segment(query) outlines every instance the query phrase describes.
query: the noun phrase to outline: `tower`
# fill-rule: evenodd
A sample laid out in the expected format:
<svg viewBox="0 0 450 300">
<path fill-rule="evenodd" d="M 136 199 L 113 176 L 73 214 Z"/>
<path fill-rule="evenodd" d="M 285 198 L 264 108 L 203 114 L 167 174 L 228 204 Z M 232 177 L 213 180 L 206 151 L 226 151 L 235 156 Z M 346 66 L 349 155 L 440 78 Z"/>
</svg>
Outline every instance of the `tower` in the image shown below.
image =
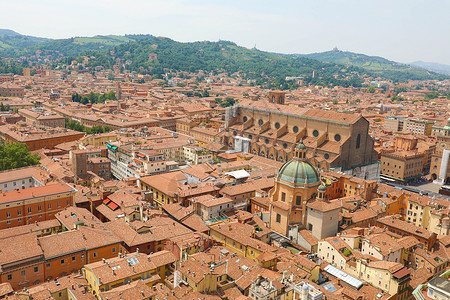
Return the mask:
<svg viewBox="0 0 450 300">
<path fill-rule="evenodd" d="M 326 198 L 326 188 L 324 184 L 320 184 L 317 190 L 317 194 L 316 198 L 309 201 L 306 205 L 307 208 L 306 213 L 306 229 L 310 231 L 313 236 L 319 240 L 328 237 L 336 235 L 338 229 L 339 221 L 339 214 L 341 206 L 341 203 L 339 199 L 328 201 Z"/>
<path fill-rule="evenodd" d="M 281 104 L 285 104 L 285 93 L 284 91 L 276 90 L 271 90 L 273 91 L 269 91 L 269 101 L 270 103 Z"/>
<path fill-rule="evenodd" d="M 275 178 L 275 182 L 274 187 L 271 191 L 270 206 L 271 217 L 270 218 L 270 225 L 271 229 L 283 235 L 287 236 L 289 231 L 289 226 L 294 225 L 303 227 L 306 223 L 306 202 L 316 196 L 317 190 L 320 184 L 320 177 L 318 172 L 314 166 L 307 160 L 306 155 L 307 149 L 302 140 L 295 146 L 294 157 L 283 165 Z"/>
<path fill-rule="evenodd" d="M 120 82 L 117 82 L 116 85 L 116 89 L 117 99 L 120 100 L 121 100 L 122 96 L 122 91 L 121 89 Z"/>
<path fill-rule="evenodd" d="M 88 156 L 86 152 L 87 151 L 80 150 L 70 151 L 70 156 L 72 164 L 72 171 L 74 175 L 75 182 L 81 177 L 85 176 L 87 172 L 87 160 Z"/>
</svg>

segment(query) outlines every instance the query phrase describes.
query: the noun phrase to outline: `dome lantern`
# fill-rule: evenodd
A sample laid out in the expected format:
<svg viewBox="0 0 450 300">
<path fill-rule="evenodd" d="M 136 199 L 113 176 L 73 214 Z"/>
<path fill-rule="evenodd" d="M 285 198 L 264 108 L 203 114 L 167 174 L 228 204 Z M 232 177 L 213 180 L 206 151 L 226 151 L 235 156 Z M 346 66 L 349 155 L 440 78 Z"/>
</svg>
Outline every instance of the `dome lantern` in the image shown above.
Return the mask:
<svg viewBox="0 0 450 300">
<path fill-rule="evenodd" d="M 307 149 L 303 142 L 303 139 L 300 139 L 299 143 L 297 144 L 295 148 L 295 152 L 294 156 L 299 159 L 305 160 L 306 158 L 306 151 Z"/>
</svg>

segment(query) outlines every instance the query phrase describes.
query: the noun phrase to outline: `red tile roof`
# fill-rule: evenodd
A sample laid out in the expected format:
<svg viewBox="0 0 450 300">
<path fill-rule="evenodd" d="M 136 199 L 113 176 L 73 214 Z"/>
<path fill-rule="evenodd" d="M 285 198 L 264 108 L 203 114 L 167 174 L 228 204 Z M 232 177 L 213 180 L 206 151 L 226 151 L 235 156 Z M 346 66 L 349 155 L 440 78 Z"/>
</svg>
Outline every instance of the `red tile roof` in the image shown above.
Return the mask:
<svg viewBox="0 0 450 300">
<path fill-rule="evenodd" d="M 68 185 L 59 183 L 50 184 L 50 185 L 35 187 L 14 191 L 5 192 L 0 194 L 0 203 L 4 203 L 9 202 L 21 200 L 33 198 L 45 196 L 62 193 L 70 192 L 75 191 L 73 188 Z"/>
</svg>

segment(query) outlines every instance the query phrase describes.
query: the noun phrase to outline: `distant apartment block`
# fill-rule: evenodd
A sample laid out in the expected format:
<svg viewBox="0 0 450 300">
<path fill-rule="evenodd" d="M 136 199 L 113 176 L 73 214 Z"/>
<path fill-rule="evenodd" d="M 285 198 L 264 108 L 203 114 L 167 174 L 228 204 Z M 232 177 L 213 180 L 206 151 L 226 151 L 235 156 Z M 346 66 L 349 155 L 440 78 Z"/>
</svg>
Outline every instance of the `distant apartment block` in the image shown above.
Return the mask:
<svg viewBox="0 0 450 300">
<path fill-rule="evenodd" d="M 409 119 L 404 122 L 404 130 L 407 131 L 417 134 L 423 135 L 430 136 L 432 132 L 432 128 L 435 122 L 418 119 Z"/>
<path fill-rule="evenodd" d="M 193 146 L 189 145 L 185 145 L 187 146 L 183 146 L 184 154 L 185 160 L 186 158 L 186 163 L 190 164 L 191 165 L 200 164 L 208 162 L 211 162 L 213 158 L 212 152 L 209 151 L 202 147 Z"/>
<path fill-rule="evenodd" d="M 384 129 L 385 131 L 395 133 L 393 132 L 403 131 L 403 128 L 405 119 L 401 117 L 387 116 L 386 115 L 384 122 Z"/>
<path fill-rule="evenodd" d="M 156 173 L 160 173 L 166 171 L 167 166 L 163 154 L 155 150 L 136 147 L 134 144 L 128 144 L 122 145 L 117 142 L 113 143 L 107 143 L 108 151 L 108 158 L 111 162 L 111 172 L 114 177 L 118 179 L 123 179 L 131 177 L 141 178 L 140 177 Z"/>
</svg>

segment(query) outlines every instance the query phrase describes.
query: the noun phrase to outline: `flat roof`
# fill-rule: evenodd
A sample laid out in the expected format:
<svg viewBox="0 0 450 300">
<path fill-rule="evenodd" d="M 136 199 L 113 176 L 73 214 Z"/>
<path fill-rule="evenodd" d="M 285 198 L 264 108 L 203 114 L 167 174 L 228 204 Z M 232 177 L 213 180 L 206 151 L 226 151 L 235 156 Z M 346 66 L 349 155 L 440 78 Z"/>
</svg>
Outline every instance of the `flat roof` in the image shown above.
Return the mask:
<svg viewBox="0 0 450 300">
<path fill-rule="evenodd" d="M 327 265 L 324 269 L 326 272 L 343 281 L 349 285 L 357 289 L 359 289 L 363 284 L 363 282 L 356 278 L 348 274 L 343 271 L 338 269 L 331 265 Z"/>
</svg>

